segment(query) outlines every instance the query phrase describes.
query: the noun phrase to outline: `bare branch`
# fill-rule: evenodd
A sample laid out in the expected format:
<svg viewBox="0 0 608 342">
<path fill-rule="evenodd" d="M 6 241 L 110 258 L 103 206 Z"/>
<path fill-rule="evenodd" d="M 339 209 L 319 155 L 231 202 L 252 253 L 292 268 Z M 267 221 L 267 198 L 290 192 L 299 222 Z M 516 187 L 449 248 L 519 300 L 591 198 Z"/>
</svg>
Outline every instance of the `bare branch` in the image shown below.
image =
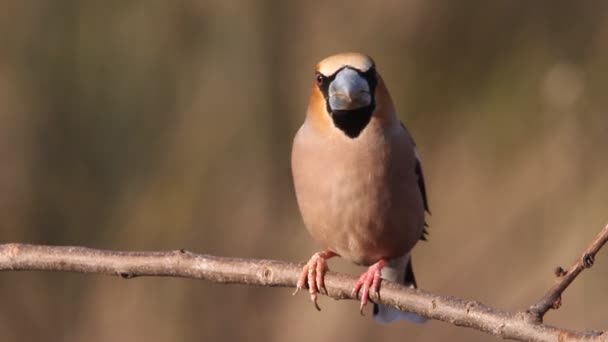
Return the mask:
<svg viewBox="0 0 608 342">
<path fill-rule="evenodd" d="M 56 271 L 116 275 L 126 278 L 142 276 L 159 276 L 201 279 L 221 283 L 233 283 L 266 286 L 295 287 L 302 265 L 278 261 L 226 258 L 191 253 L 183 250 L 160 252 L 130 252 L 93 249 L 82 247 L 48 246 L 12 243 L 0 245 L 0 271 Z M 529 312 L 513 313 L 490 307 L 478 302 L 433 294 L 419 289 L 415 290 L 385 281 L 380 289 L 380 298 L 374 295 L 372 299 L 376 302 L 413 312 L 428 318 L 478 330 L 507 339 L 526 341 L 608 341 L 608 333 L 595 331 L 574 331 L 543 324 Z M 607 226 L 566 275 L 569 280 L 563 280 L 550 293 L 559 295 L 585 266 L 591 266 L 596 253 L 606 241 Z M 350 294 L 356 278 L 348 275 L 328 272 L 325 282 L 329 297 L 336 299 L 355 299 Z"/>
<path fill-rule="evenodd" d="M 544 315 L 551 309 L 558 309 L 561 305 L 562 300 L 561 295 L 566 289 L 584 269 L 592 267 L 594 263 L 596 254 L 608 240 L 608 226 L 607 224 L 586 249 L 575 261 L 571 267 L 565 272 L 560 266 L 556 270 L 557 281 L 538 302 L 529 308 L 528 311 L 537 321 L 542 322 Z"/>
</svg>

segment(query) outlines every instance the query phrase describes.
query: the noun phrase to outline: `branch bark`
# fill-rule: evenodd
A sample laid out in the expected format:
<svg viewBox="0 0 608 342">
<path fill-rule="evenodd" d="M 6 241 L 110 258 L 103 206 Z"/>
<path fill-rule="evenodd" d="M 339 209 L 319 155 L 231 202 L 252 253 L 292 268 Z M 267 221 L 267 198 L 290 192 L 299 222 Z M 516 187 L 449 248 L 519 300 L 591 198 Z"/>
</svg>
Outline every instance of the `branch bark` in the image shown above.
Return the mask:
<svg viewBox="0 0 608 342">
<path fill-rule="evenodd" d="M 282 261 L 227 258 L 192 253 L 184 250 L 160 252 L 133 252 L 102 250 L 82 247 L 48 246 L 11 243 L 0 245 L 0 271 L 53 271 L 116 275 L 125 278 L 148 276 L 178 277 L 207 280 L 212 282 L 282 287 L 295 287 L 302 265 Z M 425 317 L 479 330 L 502 338 L 524 341 L 608 341 L 608 332 L 570 330 L 544 324 L 538 318 L 536 311 L 544 313 L 546 302 L 554 303 L 553 298 L 560 295 L 581 271 L 580 262 L 585 267 L 591 265 L 595 255 L 608 238 L 608 225 L 580 258 L 561 281 L 553 287 L 543 299 L 529 310 L 515 313 L 493 308 L 478 302 L 434 294 L 418 289 L 412 289 L 389 282 L 383 282 L 379 297 L 373 295 L 372 300 L 404 310 L 414 312 Z M 356 278 L 348 275 L 328 272 L 325 279 L 328 296 L 335 299 L 356 299 L 350 294 Z"/>
</svg>

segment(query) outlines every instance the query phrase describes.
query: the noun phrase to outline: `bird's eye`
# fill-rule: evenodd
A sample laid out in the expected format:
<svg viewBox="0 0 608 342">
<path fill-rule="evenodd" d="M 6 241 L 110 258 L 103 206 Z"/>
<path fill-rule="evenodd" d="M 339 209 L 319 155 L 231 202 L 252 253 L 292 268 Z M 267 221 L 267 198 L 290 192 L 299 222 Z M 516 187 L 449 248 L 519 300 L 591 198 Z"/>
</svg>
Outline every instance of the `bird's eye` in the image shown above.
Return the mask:
<svg viewBox="0 0 608 342">
<path fill-rule="evenodd" d="M 315 77 L 316 83 L 320 88 L 323 84 L 325 80 L 325 78 L 322 74 L 318 73 L 317 73 Z"/>
</svg>

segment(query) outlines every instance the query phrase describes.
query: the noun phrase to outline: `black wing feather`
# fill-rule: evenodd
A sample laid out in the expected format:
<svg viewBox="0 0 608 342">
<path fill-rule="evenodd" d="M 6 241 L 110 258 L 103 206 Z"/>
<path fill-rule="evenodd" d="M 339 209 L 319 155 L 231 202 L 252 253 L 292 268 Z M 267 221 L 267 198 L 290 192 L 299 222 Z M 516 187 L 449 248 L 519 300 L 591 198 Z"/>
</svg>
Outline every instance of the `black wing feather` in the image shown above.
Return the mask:
<svg viewBox="0 0 608 342">
<path fill-rule="evenodd" d="M 422 165 L 417 155 L 416 158 L 416 168 L 415 170 L 419 187 L 423 201 L 425 211 L 430 214 L 431 214 L 428 202 L 424 177 L 422 170 Z M 420 239 L 426 241 L 427 241 L 428 230 L 426 229 L 428 226 L 428 224 L 425 220 L 424 227 L 422 235 Z"/>
</svg>

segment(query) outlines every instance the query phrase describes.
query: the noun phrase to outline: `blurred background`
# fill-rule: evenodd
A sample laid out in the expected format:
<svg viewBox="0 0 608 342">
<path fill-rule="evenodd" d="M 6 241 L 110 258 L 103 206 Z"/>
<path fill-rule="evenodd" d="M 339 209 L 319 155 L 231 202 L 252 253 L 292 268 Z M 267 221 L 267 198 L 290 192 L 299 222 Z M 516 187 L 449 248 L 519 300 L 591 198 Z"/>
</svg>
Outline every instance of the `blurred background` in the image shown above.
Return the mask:
<svg viewBox="0 0 608 342">
<path fill-rule="evenodd" d="M 222 256 L 268 258 L 304 262 L 319 248 L 305 232 L 292 190 L 289 158 L 292 138 L 304 117 L 316 62 L 332 53 L 355 50 L 373 55 L 402 116 L 416 140 L 424 162 L 431 209 L 429 241 L 416 246 L 414 258 L 419 285 L 429 291 L 477 300 L 503 309 L 520 310 L 537 300 L 552 283 L 554 266 L 568 266 L 608 220 L 607 201 L 608 95 L 608 3 L 597 1 L 471 1 L 385 0 L 366 3 L 347 1 L 105 1 L 0 1 L 0 241 L 84 246 L 128 250 L 166 250 L 182 248 Z M 437 321 L 420 326 L 404 323 L 381 325 L 359 315 L 357 302 L 321 299 L 322 312 L 315 311 L 305 294 L 291 297 L 292 289 L 259 288 L 180 279 L 140 278 L 127 281 L 112 277 L 58 273 L 0 272 L 0 341 L 435 341 L 489 341 L 491 336 Z M 562 309 L 547 314 L 548 323 L 576 329 L 607 329 L 608 252 L 602 250 L 594 269 L 584 273 L 565 294 Z M 364 270 L 333 259 L 330 268 L 357 274 Z"/>
</svg>

